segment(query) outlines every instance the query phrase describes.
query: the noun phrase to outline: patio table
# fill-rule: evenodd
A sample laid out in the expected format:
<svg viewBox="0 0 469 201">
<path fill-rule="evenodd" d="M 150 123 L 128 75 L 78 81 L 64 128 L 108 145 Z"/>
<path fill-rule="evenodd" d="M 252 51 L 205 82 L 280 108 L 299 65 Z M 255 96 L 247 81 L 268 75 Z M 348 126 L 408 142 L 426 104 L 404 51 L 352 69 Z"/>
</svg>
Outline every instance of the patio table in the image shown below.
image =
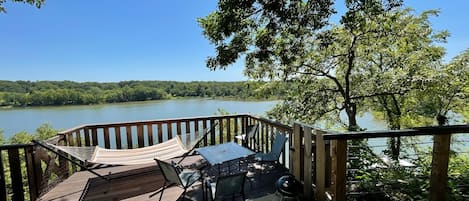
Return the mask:
<svg viewBox="0 0 469 201">
<path fill-rule="evenodd" d="M 232 142 L 210 146 L 195 149 L 211 166 L 218 165 L 219 171 L 220 173 L 220 165 L 226 162 L 232 161 L 237 159 L 244 158 L 251 156 L 256 153 L 236 143 Z"/>
</svg>

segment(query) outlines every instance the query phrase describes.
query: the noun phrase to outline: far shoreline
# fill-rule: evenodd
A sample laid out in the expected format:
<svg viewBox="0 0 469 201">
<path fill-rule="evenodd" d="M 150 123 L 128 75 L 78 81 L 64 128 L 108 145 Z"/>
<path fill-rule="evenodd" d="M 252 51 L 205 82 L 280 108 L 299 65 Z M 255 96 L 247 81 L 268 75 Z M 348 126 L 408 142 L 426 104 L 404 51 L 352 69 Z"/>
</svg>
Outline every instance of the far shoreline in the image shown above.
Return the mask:
<svg viewBox="0 0 469 201">
<path fill-rule="evenodd" d="M 279 101 L 279 99 L 274 99 L 272 98 L 268 99 L 250 98 L 228 97 L 223 97 L 173 97 L 164 99 L 152 100 L 137 101 L 117 102 L 106 102 L 95 104 L 76 104 L 54 105 L 45 105 L 23 106 L 14 106 L 10 105 L 4 106 L 0 106 L 0 111 L 14 110 L 19 109 L 38 109 L 42 108 L 47 109 L 53 108 L 68 107 L 75 107 L 94 106 L 117 105 L 147 103 L 164 101 L 179 100 L 210 100 L 233 101 L 239 101 L 252 102 L 275 101 Z"/>
</svg>

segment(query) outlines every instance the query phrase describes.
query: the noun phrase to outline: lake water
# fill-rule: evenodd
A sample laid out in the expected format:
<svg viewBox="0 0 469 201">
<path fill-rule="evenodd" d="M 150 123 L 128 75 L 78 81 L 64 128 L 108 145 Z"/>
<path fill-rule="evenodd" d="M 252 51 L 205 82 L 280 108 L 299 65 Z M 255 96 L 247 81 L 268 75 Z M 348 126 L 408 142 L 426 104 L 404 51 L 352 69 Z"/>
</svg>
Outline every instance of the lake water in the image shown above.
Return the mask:
<svg viewBox="0 0 469 201">
<path fill-rule="evenodd" d="M 22 108 L 4 109 L 0 110 L 0 127 L 4 132 L 4 136 L 8 138 L 16 133 L 23 131 L 30 133 L 34 133 L 39 126 L 45 123 L 49 123 L 54 129 L 66 129 L 85 124 L 89 124 L 118 122 L 174 118 L 204 116 L 208 116 L 216 114 L 218 109 L 222 109 L 230 113 L 238 113 L 236 114 L 248 113 L 262 116 L 275 105 L 278 101 L 241 101 L 206 99 L 179 99 L 177 100 L 168 100 L 114 104 L 91 105 L 81 106 L 34 107 L 26 108 Z M 375 119 L 370 115 L 365 115 L 359 119 L 360 125 L 371 130 L 377 130 L 384 129 L 385 125 L 381 122 Z"/>
<path fill-rule="evenodd" d="M 242 101 L 207 99 L 178 99 L 176 100 L 168 100 L 111 104 L 76 106 L 33 107 L 25 108 L 0 109 L 0 129 L 4 130 L 4 135 L 7 139 L 16 133 L 23 131 L 30 133 L 34 133 L 37 128 L 44 123 L 48 123 L 55 129 L 66 129 L 85 124 L 90 124 L 148 120 L 189 117 L 206 116 L 215 115 L 220 108 L 232 114 L 241 114 L 248 113 L 261 116 L 265 116 L 265 112 L 271 109 L 278 101 Z M 382 130 L 386 129 L 385 123 L 376 119 L 369 113 L 367 113 L 357 119 L 360 126 L 369 130 Z M 377 147 L 372 148 L 379 154 L 385 147 L 386 143 L 386 138 L 376 138 L 374 139 L 369 139 L 369 143 Z M 469 146 L 467 142 L 455 146 L 465 149 Z M 461 135 L 459 138 L 465 141 L 469 141 L 469 135 Z M 425 141 L 429 142 L 428 146 L 431 146 L 431 140 L 428 136 Z"/>
<path fill-rule="evenodd" d="M 235 101 L 223 100 L 201 99 L 182 99 L 180 100 L 168 100 L 114 104 L 91 105 L 81 106 L 34 107 L 28 108 L 20 108 L 0 110 L 0 128 L 3 129 L 5 137 L 9 137 L 21 131 L 26 131 L 32 134 L 42 124 L 47 123 L 51 124 L 54 129 L 66 129 L 85 124 L 148 120 L 174 118 L 204 116 L 208 116 L 216 114 L 219 108 L 231 113 L 248 113 L 261 115 L 275 105 L 276 101 Z"/>
</svg>

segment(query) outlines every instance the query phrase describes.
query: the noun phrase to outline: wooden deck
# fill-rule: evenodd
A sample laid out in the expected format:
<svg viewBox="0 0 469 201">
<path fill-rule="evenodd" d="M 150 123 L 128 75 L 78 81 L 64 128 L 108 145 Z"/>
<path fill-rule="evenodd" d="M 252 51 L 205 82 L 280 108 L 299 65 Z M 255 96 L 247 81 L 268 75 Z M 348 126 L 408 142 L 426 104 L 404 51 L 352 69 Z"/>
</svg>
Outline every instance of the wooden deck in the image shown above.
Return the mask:
<svg viewBox="0 0 469 201">
<path fill-rule="evenodd" d="M 83 200 L 97 201 L 112 200 L 127 200 L 131 201 L 144 200 L 158 200 L 160 194 L 150 197 L 148 197 L 163 186 L 164 179 L 159 169 L 156 164 L 152 164 L 135 166 L 120 166 L 97 169 L 96 171 L 104 175 L 108 174 L 112 179 L 108 182 L 86 171 L 77 172 L 61 183 L 50 191 L 39 198 L 40 201 L 64 201 L 79 200 L 81 196 Z M 280 166 L 267 166 L 263 171 L 261 166 L 250 162 L 243 171 L 248 171 L 245 187 L 246 198 L 256 198 L 271 193 L 275 192 L 275 181 L 281 176 L 288 172 Z M 188 189 L 186 197 L 194 201 L 203 201 L 203 191 L 201 183 L 199 182 Z M 162 200 L 172 201 L 177 199 L 182 192 L 181 188 L 174 186 L 164 191 Z M 183 163 L 186 165 L 194 164 L 202 159 L 198 156 L 193 156 L 185 159 Z M 230 170 L 231 174 L 234 171 Z"/>
</svg>

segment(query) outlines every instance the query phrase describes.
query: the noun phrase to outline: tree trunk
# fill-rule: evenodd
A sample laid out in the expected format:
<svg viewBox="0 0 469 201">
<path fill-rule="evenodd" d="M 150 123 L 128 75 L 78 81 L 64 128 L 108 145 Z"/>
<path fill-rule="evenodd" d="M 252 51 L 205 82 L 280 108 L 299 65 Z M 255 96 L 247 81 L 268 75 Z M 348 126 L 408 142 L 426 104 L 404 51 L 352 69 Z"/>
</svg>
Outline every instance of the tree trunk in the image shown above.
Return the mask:
<svg viewBox="0 0 469 201">
<path fill-rule="evenodd" d="M 356 116 L 356 105 L 353 103 L 349 103 L 347 107 L 346 105 L 346 111 L 348 119 L 348 131 L 358 131 L 360 129 L 357 123 Z"/>
</svg>

